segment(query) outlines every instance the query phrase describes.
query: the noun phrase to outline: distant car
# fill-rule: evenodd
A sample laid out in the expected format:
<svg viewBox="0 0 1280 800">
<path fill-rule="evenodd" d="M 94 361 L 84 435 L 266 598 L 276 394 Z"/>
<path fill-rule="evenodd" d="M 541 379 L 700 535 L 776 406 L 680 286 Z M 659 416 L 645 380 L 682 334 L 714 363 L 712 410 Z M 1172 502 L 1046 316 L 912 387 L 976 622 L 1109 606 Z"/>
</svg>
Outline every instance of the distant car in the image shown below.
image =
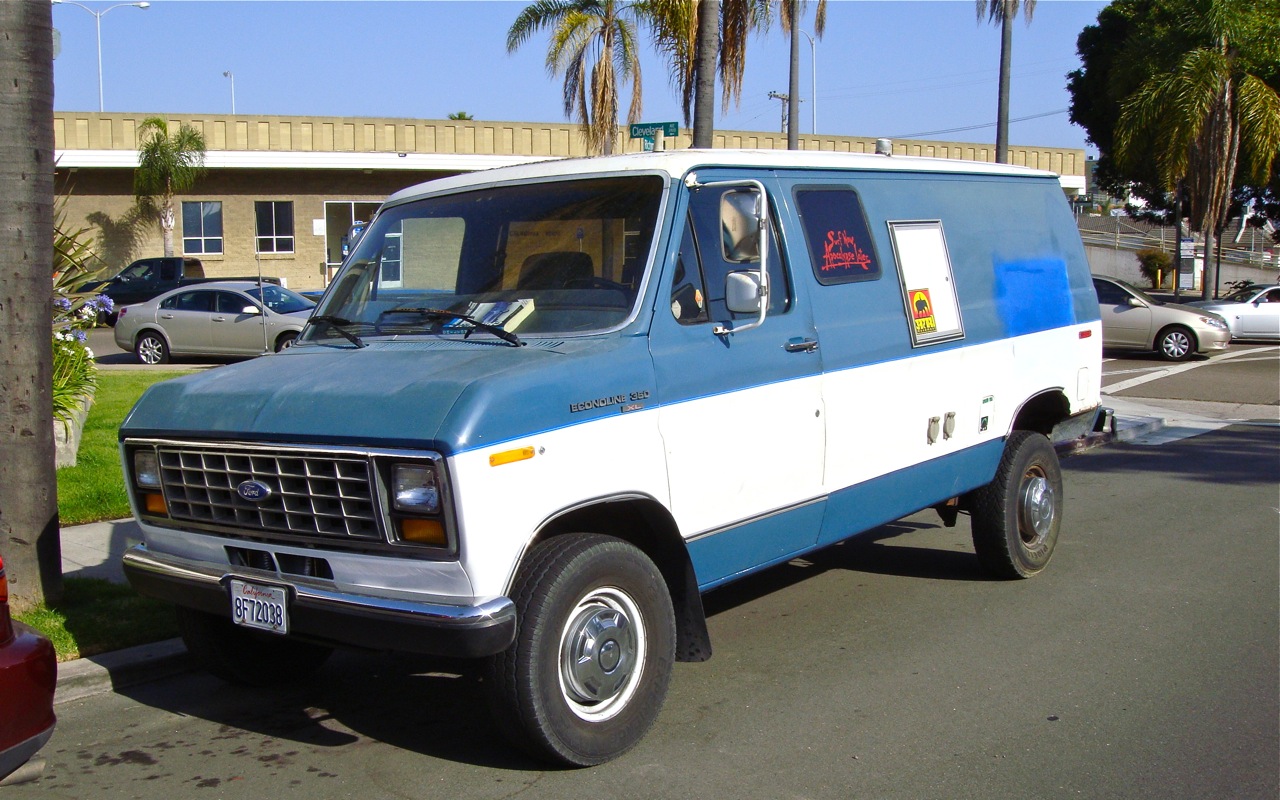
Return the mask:
<svg viewBox="0 0 1280 800">
<path fill-rule="evenodd" d="M 1093 282 L 1100 306 L 1104 348 L 1155 351 L 1166 360 L 1181 361 L 1198 352 L 1207 354 L 1227 348 L 1231 335 L 1225 320 L 1214 312 L 1179 304 L 1165 303 L 1120 280 L 1093 275 Z"/>
<path fill-rule="evenodd" d="M 8 601 L 8 586 L 3 560 L 0 558 L 0 779 L 5 778 L 27 762 L 50 739 L 56 722 L 53 707 L 57 668 L 55 651 L 47 639 L 11 619 Z"/>
<path fill-rule="evenodd" d="M 121 308 L 113 335 L 120 349 L 133 351 L 142 364 L 166 364 L 172 356 L 254 356 L 288 347 L 298 335 L 315 306 L 314 302 L 290 290 L 271 284 L 258 285 L 252 282 L 235 281 L 206 283 L 174 290 L 142 303 Z"/>
<path fill-rule="evenodd" d="M 1234 339 L 1257 339 L 1280 340 L 1280 285 L 1250 285 L 1230 293 L 1219 300 L 1207 301 L 1196 301 L 1186 304 L 1218 314 L 1225 319 Z"/>
</svg>

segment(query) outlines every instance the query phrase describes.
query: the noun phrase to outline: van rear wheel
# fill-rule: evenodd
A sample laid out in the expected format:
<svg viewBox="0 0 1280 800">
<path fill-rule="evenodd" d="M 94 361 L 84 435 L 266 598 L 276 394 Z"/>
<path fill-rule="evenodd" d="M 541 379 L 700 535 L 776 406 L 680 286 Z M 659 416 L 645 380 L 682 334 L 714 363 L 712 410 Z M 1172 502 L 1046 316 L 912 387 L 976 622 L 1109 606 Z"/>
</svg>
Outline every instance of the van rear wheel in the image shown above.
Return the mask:
<svg viewBox="0 0 1280 800">
<path fill-rule="evenodd" d="M 992 577 L 1002 579 L 1028 578 L 1043 570 L 1052 556 L 1060 530 L 1063 500 L 1062 476 L 1056 453 L 1047 436 L 1032 431 L 1015 431 L 1008 439 L 995 477 L 989 484 L 974 491 L 971 504 L 972 539 L 981 567 Z"/>
<path fill-rule="evenodd" d="M 611 537 L 589 534 L 571 534 L 544 541 L 532 549 L 518 575 L 512 595 L 520 623 L 515 643 L 490 660 L 486 685 L 495 721 L 512 742 L 538 757 L 576 766 L 597 765 L 623 754 L 641 740 L 656 719 L 665 698 L 674 659 L 675 635 L 674 615 L 667 586 L 655 564 L 636 547 Z"/>
</svg>

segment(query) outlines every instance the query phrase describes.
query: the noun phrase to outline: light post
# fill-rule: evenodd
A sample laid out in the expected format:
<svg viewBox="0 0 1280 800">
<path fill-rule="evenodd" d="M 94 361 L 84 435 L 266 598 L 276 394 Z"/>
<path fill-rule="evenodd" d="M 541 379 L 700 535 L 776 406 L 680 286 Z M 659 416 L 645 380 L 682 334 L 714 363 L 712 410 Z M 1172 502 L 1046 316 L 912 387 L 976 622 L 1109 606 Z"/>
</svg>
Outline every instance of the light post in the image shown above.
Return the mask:
<svg viewBox="0 0 1280 800">
<path fill-rule="evenodd" d="M 815 39 L 806 32 L 801 29 L 799 32 L 808 40 L 811 47 L 811 88 L 812 104 L 811 110 L 812 118 L 812 128 L 811 133 L 816 134 L 817 129 L 816 124 L 816 111 L 817 107 L 816 86 L 816 46 Z"/>
<path fill-rule="evenodd" d="M 103 91 L 101 21 L 102 16 L 116 8 L 125 7 L 136 7 L 144 10 L 150 7 L 150 3 L 145 0 L 141 2 L 121 3 L 107 8 L 101 11 L 96 11 L 73 0 L 50 0 L 54 4 L 65 4 L 79 7 L 95 17 L 97 40 L 98 78 L 99 88 L 100 113 L 104 112 Z"/>
<path fill-rule="evenodd" d="M 235 107 L 234 75 L 230 70 L 222 72 L 223 76 L 230 79 L 231 99 L 231 114 L 234 116 L 236 112 Z"/>
</svg>

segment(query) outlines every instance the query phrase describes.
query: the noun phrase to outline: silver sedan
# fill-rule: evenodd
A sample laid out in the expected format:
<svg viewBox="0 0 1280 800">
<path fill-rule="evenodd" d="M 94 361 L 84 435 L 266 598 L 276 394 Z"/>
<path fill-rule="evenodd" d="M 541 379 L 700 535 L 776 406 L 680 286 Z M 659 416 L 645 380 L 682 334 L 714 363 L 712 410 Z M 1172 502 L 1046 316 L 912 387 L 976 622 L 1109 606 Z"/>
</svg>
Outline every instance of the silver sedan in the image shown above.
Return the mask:
<svg viewBox="0 0 1280 800">
<path fill-rule="evenodd" d="M 271 284 L 258 285 L 252 282 L 231 281 L 202 283 L 173 290 L 145 302 L 121 308 L 113 335 L 120 349 L 133 351 L 142 364 L 164 364 L 173 356 L 254 356 L 286 348 L 297 337 L 314 307 L 314 302 L 290 290 Z"/>
<path fill-rule="evenodd" d="M 1104 348 L 1156 351 L 1163 358 L 1174 361 L 1183 360 L 1198 352 L 1208 354 L 1226 349 L 1231 337 L 1225 320 L 1211 311 L 1179 304 L 1166 303 L 1120 280 L 1094 275 L 1093 282 L 1100 308 Z"/>
<path fill-rule="evenodd" d="M 1218 314 L 1226 320 L 1234 339 L 1257 339 L 1280 340 L 1280 285 L 1249 285 L 1233 292 L 1218 300 L 1210 301 L 1196 301 L 1187 304 Z"/>
</svg>

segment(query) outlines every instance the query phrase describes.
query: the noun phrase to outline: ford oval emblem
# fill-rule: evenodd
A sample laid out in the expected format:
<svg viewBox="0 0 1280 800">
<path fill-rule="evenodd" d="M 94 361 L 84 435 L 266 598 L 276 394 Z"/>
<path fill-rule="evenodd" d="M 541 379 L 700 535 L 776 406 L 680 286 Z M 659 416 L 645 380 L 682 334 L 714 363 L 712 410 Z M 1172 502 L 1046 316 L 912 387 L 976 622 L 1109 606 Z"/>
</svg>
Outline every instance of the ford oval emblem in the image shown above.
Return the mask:
<svg viewBox="0 0 1280 800">
<path fill-rule="evenodd" d="M 237 485 L 237 492 L 240 497 L 251 502 L 261 502 L 267 498 L 272 494 L 272 490 L 267 485 L 255 480 L 247 480 Z"/>
</svg>

